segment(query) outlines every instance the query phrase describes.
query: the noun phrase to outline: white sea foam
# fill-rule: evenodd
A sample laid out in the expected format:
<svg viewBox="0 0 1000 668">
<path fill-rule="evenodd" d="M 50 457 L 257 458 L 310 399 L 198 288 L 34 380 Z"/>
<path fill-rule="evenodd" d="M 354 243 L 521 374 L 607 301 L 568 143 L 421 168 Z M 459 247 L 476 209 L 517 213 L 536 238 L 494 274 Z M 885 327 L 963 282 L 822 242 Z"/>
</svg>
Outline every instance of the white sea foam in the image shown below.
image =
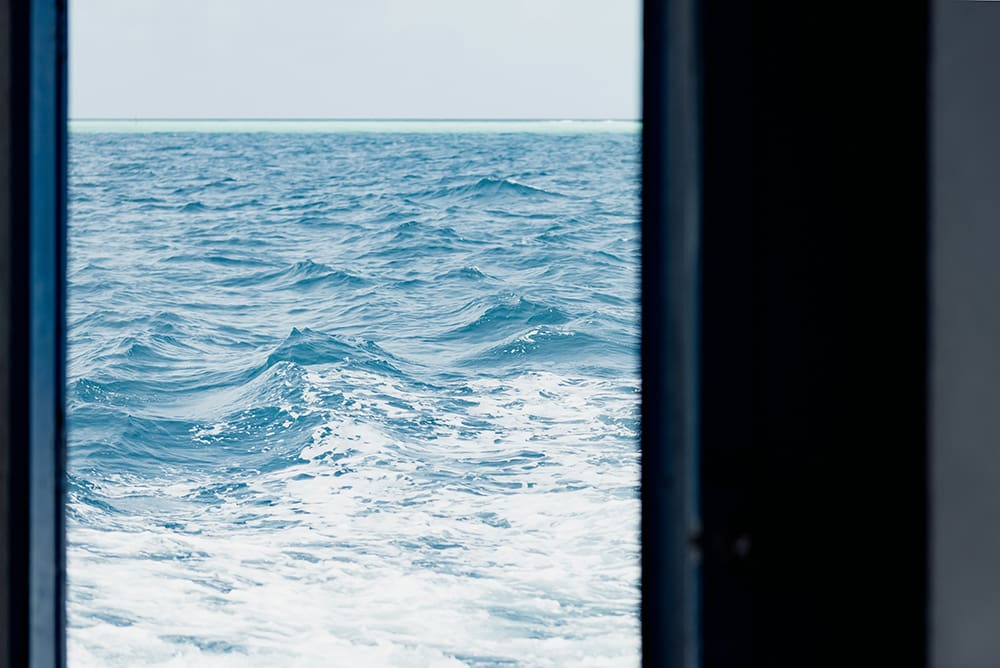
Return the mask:
<svg viewBox="0 0 1000 668">
<path fill-rule="evenodd" d="M 101 494 L 108 498 L 139 500 L 168 497 L 179 503 L 158 505 L 160 514 L 94 518 L 73 529 L 69 556 L 71 602 L 86 600 L 89 613 L 72 616 L 69 638 L 73 666 L 177 665 L 428 666 L 499 665 L 556 666 L 569 665 L 616 666 L 637 664 L 638 466 L 632 427 L 615 419 L 634 410 L 635 394 L 622 393 L 622 383 L 536 372 L 505 380 L 472 380 L 463 412 L 442 412 L 435 394 L 421 394 L 374 374 L 331 369 L 306 373 L 310 399 L 299 415 L 321 413 L 324 419 L 296 465 L 248 478 L 243 487 L 208 478 L 175 482 L 109 477 Z M 353 408 L 349 417 L 319 406 L 319 397 L 346 385 Z M 410 439 L 388 426 L 430 415 L 438 419 L 432 431 Z M 215 422 L 193 435 L 200 440 L 222 437 L 227 425 Z M 191 499 L 211 488 L 219 503 L 199 504 Z M 479 421 L 473 439 L 467 436 L 469 419 Z"/>
</svg>

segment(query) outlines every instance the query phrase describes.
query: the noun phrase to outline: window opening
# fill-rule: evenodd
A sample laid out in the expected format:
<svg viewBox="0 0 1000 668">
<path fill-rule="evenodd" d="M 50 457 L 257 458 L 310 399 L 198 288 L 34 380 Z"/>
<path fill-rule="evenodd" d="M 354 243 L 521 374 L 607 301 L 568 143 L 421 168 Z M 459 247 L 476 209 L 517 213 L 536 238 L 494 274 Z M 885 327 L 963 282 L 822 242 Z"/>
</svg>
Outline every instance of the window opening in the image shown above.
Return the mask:
<svg viewBox="0 0 1000 668">
<path fill-rule="evenodd" d="M 70 665 L 158 664 L 211 665 L 571 665 L 588 656 L 597 666 L 638 663 L 638 400 L 639 124 L 632 120 L 251 120 L 152 118 L 144 86 L 122 97 L 107 93 L 106 105 L 81 89 L 71 97 L 68 340 L 68 632 Z M 317 27 L 290 21 L 276 5 L 250 4 L 241 16 L 218 17 L 226 3 L 208 3 L 184 19 L 176 2 L 127 7 L 114 27 L 98 25 L 117 4 L 75 1 L 71 18 L 73 83 L 128 81 L 130 53 L 140 62 L 177 35 L 158 21 L 164 11 L 198 35 L 229 29 L 213 46 L 269 29 L 300 64 Z M 587 9 L 626 23 L 622 29 L 566 15 L 564 3 L 544 2 L 524 38 L 527 52 L 556 16 L 581 31 L 599 29 L 637 61 L 638 8 L 597 2 Z M 279 80 L 264 72 L 261 88 L 227 106 L 199 106 L 187 91 L 189 115 L 270 115 L 268 88 Z M 469 24 L 464 29 L 495 40 L 492 50 L 454 38 L 451 58 L 495 56 L 515 49 L 516 34 Z M 351 15 L 362 30 L 379 16 L 398 32 L 379 48 L 405 47 L 400 14 Z M 497 18 L 441 2 L 429 4 L 435 17 Z M 577 52 L 580 63 L 541 64 L 585 82 L 589 52 Z M 426 108 L 395 100 L 365 115 L 422 115 Z M 527 115 L 543 115 L 526 85 L 498 82 L 512 90 Z M 209 70 L 234 60 L 214 57 L 200 41 L 192 46 Z M 87 73 L 112 51 L 121 62 L 113 72 Z M 190 90 L 208 93 L 195 70 Z M 187 62 L 175 44 L 168 53 L 180 66 Z M 308 98 L 300 115 L 318 115 Z M 350 104 L 324 114 L 352 115 Z M 638 80 L 637 67 L 614 73 Z"/>
</svg>

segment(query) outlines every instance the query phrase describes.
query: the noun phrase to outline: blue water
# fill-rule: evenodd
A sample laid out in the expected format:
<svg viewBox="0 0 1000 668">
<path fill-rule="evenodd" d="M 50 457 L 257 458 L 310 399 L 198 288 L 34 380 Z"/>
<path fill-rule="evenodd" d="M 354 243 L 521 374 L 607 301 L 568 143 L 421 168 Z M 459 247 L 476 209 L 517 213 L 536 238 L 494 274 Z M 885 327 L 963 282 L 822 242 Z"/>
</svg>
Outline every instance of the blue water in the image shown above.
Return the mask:
<svg viewBox="0 0 1000 668">
<path fill-rule="evenodd" d="M 213 129 L 92 126 L 70 133 L 68 599 L 71 666 L 632 666 L 638 664 L 638 134 L 629 128 L 491 126 L 488 132 L 454 123 L 423 131 L 386 126 L 275 132 L 222 124 Z"/>
</svg>

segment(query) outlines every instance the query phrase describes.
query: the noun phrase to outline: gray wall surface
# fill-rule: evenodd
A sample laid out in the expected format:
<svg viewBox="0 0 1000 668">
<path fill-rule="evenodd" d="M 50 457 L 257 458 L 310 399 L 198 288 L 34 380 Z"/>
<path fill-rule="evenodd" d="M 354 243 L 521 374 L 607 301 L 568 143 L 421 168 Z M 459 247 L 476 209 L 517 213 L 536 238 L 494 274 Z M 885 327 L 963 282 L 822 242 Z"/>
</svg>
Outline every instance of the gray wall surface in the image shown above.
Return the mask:
<svg viewBox="0 0 1000 668">
<path fill-rule="evenodd" d="M 930 350 L 930 565 L 930 655 L 935 668 L 996 667 L 1000 661 L 1000 2 L 971 2 L 963 0 L 933 0 L 932 5 L 931 93 Z"/>
</svg>

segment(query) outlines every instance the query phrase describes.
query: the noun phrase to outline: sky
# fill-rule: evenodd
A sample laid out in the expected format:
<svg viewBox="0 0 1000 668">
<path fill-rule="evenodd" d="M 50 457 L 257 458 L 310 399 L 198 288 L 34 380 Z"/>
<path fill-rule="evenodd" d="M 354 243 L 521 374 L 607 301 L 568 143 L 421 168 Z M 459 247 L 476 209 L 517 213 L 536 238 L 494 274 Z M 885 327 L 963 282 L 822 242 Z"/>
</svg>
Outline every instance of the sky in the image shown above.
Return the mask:
<svg viewBox="0 0 1000 668">
<path fill-rule="evenodd" d="M 604 118 L 637 119 L 640 114 L 640 0 L 70 0 L 70 118 Z"/>
</svg>

